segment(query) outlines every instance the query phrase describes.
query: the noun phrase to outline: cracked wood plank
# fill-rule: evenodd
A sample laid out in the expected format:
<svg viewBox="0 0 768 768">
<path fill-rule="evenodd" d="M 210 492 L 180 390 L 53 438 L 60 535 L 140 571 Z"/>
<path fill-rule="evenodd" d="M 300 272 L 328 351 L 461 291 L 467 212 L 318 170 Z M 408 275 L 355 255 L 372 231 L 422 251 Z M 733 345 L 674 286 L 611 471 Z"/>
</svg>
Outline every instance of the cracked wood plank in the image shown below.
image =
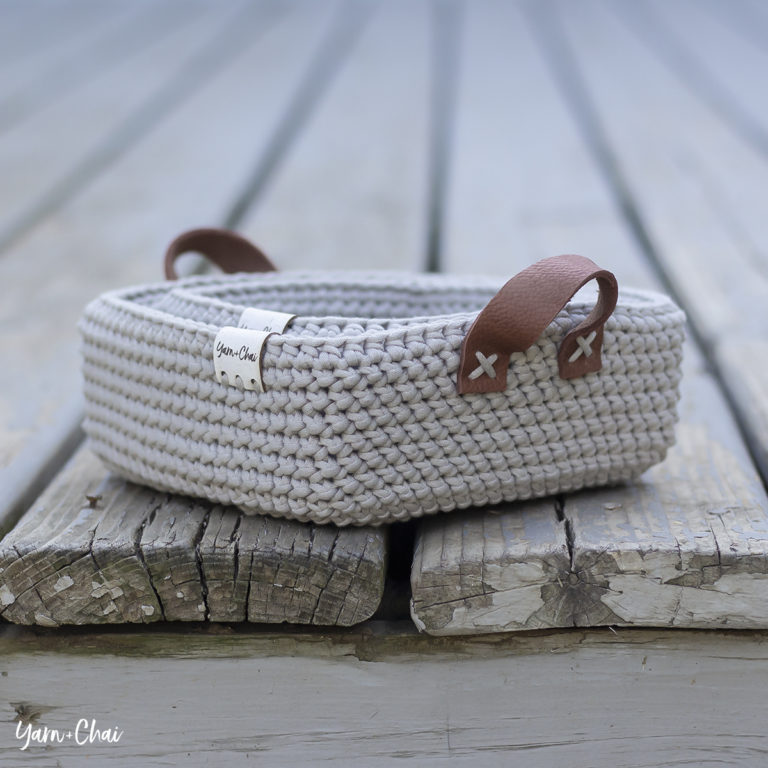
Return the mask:
<svg viewBox="0 0 768 768">
<path fill-rule="evenodd" d="M 368 619 L 378 607 L 383 590 L 385 567 L 385 532 L 381 529 L 320 527 L 257 516 L 246 516 L 236 510 L 154 491 L 106 475 L 97 460 L 83 447 L 0 546 L 0 617 L 11 622 L 47 626 L 71 624 L 144 623 L 160 621 L 220 621 L 285 622 L 347 626 Z"/>
<path fill-rule="evenodd" d="M 553 499 L 510 506 L 495 512 L 471 511 L 427 522 L 420 527 L 412 577 L 414 621 L 431 634 L 457 634 L 582 625 L 615 624 L 768 627 L 765 562 L 768 551 L 768 500 L 725 403 L 692 342 L 687 347 L 677 444 L 665 462 L 634 485 L 565 496 L 556 517 Z M 460 80 L 454 184 L 449 191 L 448 264 L 454 270 L 488 269 L 509 275 L 537 257 L 582 249 L 615 271 L 621 283 L 659 289 L 659 284 L 611 201 L 611 193 L 557 87 L 558 78 L 547 72 L 547 58 L 525 35 L 526 23 L 501 24 L 501 16 L 519 13 L 506 5 L 477 5 L 468 8 L 463 73 Z M 497 105 L 496 90 L 487 85 L 496 70 L 506 74 L 514 106 L 535 83 L 536 100 L 523 112 Z M 532 537 L 532 520 L 550 521 Z M 471 215 L 476 194 L 484 219 Z M 508 253 L 498 243 L 517 243 L 519 250 Z M 499 30 L 516 29 L 513 45 Z M 458 258 L 460 252 L 475 254 L 470 264 Z M 567 157 L 570 173 L 563 170 L 558 159 Z"/>
<path fill-rule="evenodd" d="M 458 634 L 541 628 L 562 625 L 560 595 L 553 587 L 569 577 L 570 559 L 564 526 L 556 517 L 554 499 L 545 501 L 501 506 L 495 510 L 453 514 L 449 518 L 428 520 L 420 526 L 412 570 L 412 617 L 418 628 L 432 634 Z"/>
</svg>

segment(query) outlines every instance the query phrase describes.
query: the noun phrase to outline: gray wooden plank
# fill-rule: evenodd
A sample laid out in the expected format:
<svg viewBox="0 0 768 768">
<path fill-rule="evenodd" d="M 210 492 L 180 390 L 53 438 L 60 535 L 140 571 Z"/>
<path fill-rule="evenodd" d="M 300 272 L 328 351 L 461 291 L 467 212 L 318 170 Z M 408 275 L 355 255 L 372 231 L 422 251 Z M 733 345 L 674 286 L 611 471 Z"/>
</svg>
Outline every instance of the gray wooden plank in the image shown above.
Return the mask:
<svg viewBox="0 0 768 768">
<path fill-rule="evenodd" d="M 724 407 L 706 377 L 696 376 L 688 390 L 678 445 L 665 463 L 648 474 L 653 483 L 667 482 L 669 474 L 685 478 L 690 494 L 667 518 L 656 515 L 656 499 L 650 505 L 642 497 L 658 490 L 644 483 L 628 514 L 621 503 L 611 503 L 611 491 L 600 494 L 613 513 L 609 516 L 581 506 L 579 496 L 567 500 L 575 531 L 574 564 L 585 566 L 596 595 L 597 613 L 615 608 L 617 612 L 600 620 L 619 623 L 629 614 L 636 623 L 651 623 L 666 613 L 670 625 L 705 626 L 764 626 L 766 603 L 763 593 L 766 520 L 761 512 L 763 489 L 757 477 L 742 471 L 749 462 L 735 432 L 727 420 L 702 419 L 700 414 L 720 412 Z M 672 109 L 653 110 L 654 120 L 660 117 L 653 139 L 634 143 L 628 127 L 635 114 L 614 120 L 604 113 L 606 134 L 619 161 L 634 172 L 646 164 L 651 154 L 667 157 L 700 183 L 709 170 L 695 169 L 709 141 L 716 145 L 718 157 L 728 163 L 738 143 L 720 143 L 726 125 L 738 118 L 764 124 L 761 108 L 748 98 L 762 87 L 756 72 L 764 63 L 764 53 L 747 44 L 700 3 L 651 4 L 641 7 L 621 5 L 627 20 L 658 53 L 662 48 L 669 66 L 717 115 L 713 116 L 682 96 L 669 73 L 637 67 L 632 73 L 648 83 L 640 96 L 633 92 L 636 109 L 649 111 L 642 98 L 653 92 L 668 108 L 674 100 L 681 114 Z M 759 360 L 762 350 L 734 337 L 720 352 L 725 365 L 725 374 L 738 401 L 757 403 L 756 416 L 763 417 L 764 403 L 768 402 L 764 388 L 754 385 L 760 374 L 747 360 Z M 705 231 L 685 242 L 689 229 L 673 243 L 664 236 L 656 241 L 658 219 L 653 215 L 645 222 L 653 239 L 661 246 L 664 265 L 675 264 L 682 252 L 705 246 L 712 233 Z M 708 130 L 695 132 L 705 137 L 682 164 L 671 125 L 694 110 Z M 712 199 L 706 216 L 717 232 L 722 227 L 736 234 L 727 206 L 713 215 Z M 624 62 L 627 40 L 619 39 L 610 54 L 604 49 L 598 55 Z M 651 188 L 629 176 L 629 187 L 639 192 L 642 210 Z M 584 63 L 588 86 L 594 86 L 598 74 L 606 68 Z M 699 260 L 696 273 L 726 262 L 713 257 Z M 714 297 L 732 304 L 722 314 L 738 315 L 735 297 Z M 590 31 L 598 38 L 609 38 L 612 33 L 598 25 Z M 738 271 L 750 247 L 742 239 Z M 624 103 L 618 108 L 611 89 L 611 112 L 623 112 Z M 582 51 L 584 40 L 573 36 L 574 50 Z M 681 221 L 693 221 L 695 206 L 687 200 L 691 210 Z M 751 113 L 748 118 L 736 115 L 736 106 Z M 700 295 L 692 305 L 697 313 L 703 301 Z M 654 194 L 670 188 L 657 182 Z M 664 216 L 669 225 L 680 211 Z M 618 576 L 601 579 L 604 560 L 606 573 Z M 607 107 L 608 101 L 598 96 L 595 103 Z M 614 542 L 606 553 L 606 538 Z M 593 96 L 601 88 L 587 88 Z M 628 608 L 625 592 L 633 599 Z M 626 74 L 617 66 L 618 78 Z"/>
<path fill-rule="evenodd" d="M 115 67 L 106 55 L 89 63 L 93 74 L 80 88 L 48 104 L 46 108 L 4 133 L 0 151 L 0 167 L 4 168 L 0 187 L 0 250 L 5 250 L 26 231 L 97 175 L 107 169 L 112 159 L 127 149 L 139 133 L 148 131 L 184 91 L 204 81 L 207 76 L 201 62 L 212 68 L 248 43 L 236 34 L 243 26 L 269 17 L 269 12 L 237 1 L 214 7 L 158 5 L 139 18 L 140 25 L 121 24 L 121 46 L 110 46 L 113 55 L 125 48 L 133 48 L 138 55 L 125 58 Z M 0 111 L 0 131 L 5 127 Z M 12 101 L 8 108 L 15 113 Z"/>
<path fill-rule="evenodd" d="M 678 78 L 629 22 L 618 17 L 613 7 L 587 2 L 577 15 L 564 5 L 562 15 L 572 69 L 588 84 L 587 94 L 615 163 L 615 169 L 652 244 L 656 247 L 664 273 L 680 298 L 698 335 L 702 338 L 736 406 L 752 450 L 764 477 L 768 476 L 768 433 L 764 429 L 768 402 L 765 397 L 745 398 L 742 382 L 766 357 L 768 282 L 768 234 L 760 192 L 768 175 L 768 156 L 733 130 L 728 120 Z"/>
<path fill-rule="evenodd" d="M 1 10 L 3 23 L 0 27 L 0 62 L 6 72 L 14 71 L 19 74 L 31 70 L 45 69 L 49 62 L 55 61 L 62 51 L 71 50 L 71 38 L 79 39 L 82 35 L 89 36 L 88 27 L 100 25 L 102 21 L 122 11 L 117 3 L 101 3 L 90 0 L 61 0 L 53 3 L 42 2 L 4 3 Z"/>
<path fill-rule="evenodd" d="M 751 463 L 738 433 L 730 419 L 707 417 L 723 410 L 722 399 L 710 377 L 701 375 L 702 362 L 690 356 L 686 372 L 688 382 L 681 408 L 684 416 L 677 432 L 677 442 L 665 462 L 647 472 L 642 481 L 618 494 L 614 489 L 570 496 L 566 499 L 566 511 L 572 534 L 572 570 L 580 579 L 573 589 L 578 598 L 571 621 L 577 626 L 616 625 L 757 628 L 768 628 L 768 517 L 765 491 L 757 473 L 744 470 Z"/>
<path fill-rule="evenodd" d="M 0 618 L 17 623 L 56 626 L 67 624 L 136 623 L 167 621 L 240 621 L 351 625 L 369 618 L 378 607 L 384 586 L 384 531 L 367 528 L 323 528 L 258 516 L 247 517 L 239 511 L 138 487 L 105 474 L 97 461 L 83 447 L 8 536 L 0 542 Z"/>
<path fill-rule="evenodd" d="M 4 604 L 3 618 L 20 624 L 111 623 L 175 620 L 251 621 L 350 624 L 369 618 L 380 602 L 386 564 L 384 531 L 360 528 L 341 531 L 256 517 L 156 493 L 107 476 L 98 462 L 85 451 L 59 473 L 42 498 L 3 541 L 4 572 L 0 578 Z M 176 200 L 163 202 L 152 217 L 142 208 L 138 238 L 157 239 L 175 217 L 190 217 L 201 211 L 222 220 L 254 151 L 268 151 L 272 126 L 277 126 L 293 89 L 339 20 L 332 6 L 304 5 L 279 23 L 263 45 L 241 53 L 224 78 L 215 79 L 153 135 L 148 145 L 121 161 L 126 173 L 118 177 L 101 177 L 89 191 L 66 206 L 83 215 L 84 236 L 92 237 L 93 210 L 148 182 L 158 197 L 172 191 Z M 242 105 L 239 140 L 228 145 L 229 156 L 216 145 L 207 156 L 197 150 L 234 112 L 220 107 L 240 97 L 245 82 L 253 95 L 259 83 L 253 69 L 263 70 L 260 104 Z M 207 176 L 196 200 L 177 195 L 187 177 L 174 178 L 169 188 L 151 170 L 160 157 L 189 166 L 192 157 Z M 143 279 L 153 261 L 151 253 L 116 263 L 111 260 L 129 252 L 121 248 L 103 268 L 102 280 Z M 86 483 L 97 487 L 98 506 L 84 511 L 77 495 Z M 97 228 L 96 236 L 111 241 L 122 219 L 114 213 Z M 294 58 L 277 79 L 265 65 L 279 53 Z M 89 250 L 86 257 L 98 268 L 105 254 Z M 74 291 L 66 295 L 64 311 L 80 310 L 70 305 Z M 31 239 L 45 238 L 45 224 L 35 230 Z M 80 233 L 73 232 L 67 242 L 74 249 Z M 158 273 L 162 247 L 154 251 Z M 183 143 L 179 141 L 180 128 L 187 134 Z M 274 116 L 271 124 L 264 122 L 266 113 Z M 67 346 L 69 329 L 62 331 Z M 60 408 L 68 407 L 62 396 Z"/>
<path fill-rule="evenodd" d="M 570 557 L 563 523 L 557 519 L 554 499 L 543 503 L 504 505 L 492 511 L 475 511 L 430 520 L 420 525 L 412 570 L 412 592 L 411 615 L 418 628 L 433 635 L 474 634 L 568 625 L 564 613 L 568 607 L 562 599 L 564 589 L 568 588 Z M 558 581 L 564 583 L 558 590 Z"/>
<path fill-rule="evenodd" d="M 484 272 L 509 277 L 532 262 L 557 253 L 581 253 L 622 265 L 623 282 L 641 285 L 648 271 L 621 256 L 631 246 L 623 229 L 616 226 L 616 213 L 612 195 L 594 169 L 593 159 L 551 75 L 519 4 L 485 1 L 468 4 L 464 12 L 453 148 L 449 163 L 449 185 L 446 194 L 441 269 L 451 272 Z"/>
<path fill-rule="evenodd" d="M 362 765 L 497 765 L 660 768 L 686 763 L 708 768 L 726 765 L 761 765 L 767 749 L 763 703 L 768 665 L 767 634 L 639 630 L 558 632 L 439 640 L 366 624 L 358 630 L 286 633 L 205 631 L 196 633 L 132 632 L 13 631 L 0 639 L 3 715 L 0 725 L 0 765 L 75 768 L 87 760 L 103 766 L 234 765 L 287 766 L 356 762 Z M 79 718 L 96 718 L 99 728 L 116 727 L 123 733 L 119 741 L 79 747 L 71 741 L 19 751 L 15 717 L 33 718 L 37 725 L 73 731 Z"/>
<path fill-rule="evenodd" d="M 429 53 L 431 21 L 428 4 L 397 1 L 378 4 L 322 101 L 271 182 L 243 220 L 242 228 L 284 267 L 411 269 L 424 268 L 427 220 L 425 214 L 428 169 Z"/>
<path fill-rule="evenodd" d="M 442 265 L 448 272 L 493 272 L 508 277 L 534 260 L 560 252 L 619 254 L 633 249 L 625 231 L 617 225 L 610 196 L 539 52 L 521 9 L 513 4 L 487 2 L 470 4 L 465 8 L 457 98 L 455 134 L 445 205 Z M 420 524 L 412 573 L 412 616 L 419 627 L 432 634 L 476 633 L 570 625 L 572 604 L 562 600 L 571 575 L 565 524 L 557 515 L 554 499 L 547 499 L 490 511 L 476 510 Z M 462 529 L 484 543 L 482 549 L 470 556 L 464 551 Z M 637 259 L 622 260 L 631 277 L 647 278 L 647 272 Z M 460 576 L 465 569 L 483 571 L 480 587 Z M 438 559 L 421 557 L 421 552 L 440 552 Z"/>
<path fill-rule="evenodd" d="M 173 236 L 185 228 L 226 219 L 233 197 L 269 140 L 295 88 L 331 26 L 335 6 L 301 4 L 279 17 L 261 17 L 260 6 L 255 6 L 257 29 L 246 25 L 218 59 L 199 61 L 207 69 L 186 86 L 183 102 L 110 167 L 14 246 L 0 261 L 0 282 L 15 286 L 0 306 L 3 354 L 16 362 L 0 371 L 0 528 L 8 525 L 38 493 L 59 462 L 61 446 L 76 439 L 81 410 L 76 323 L 85 302 L 103 290 L 119 285 L 160 279 L 162 251 Z"/>
<path fill-rule="evenodd" d="M 733 422 L 727 418 L 721 395 L 692 346 L 687 353 L 684 394 L 676 443 L 665 460 L 634 484 L 566 495 L 558 523 L 551 500 L 512 505 L 490 512 L 476 511 L 433 520 L 420 526 L 412 574 L 413 614 L 416 625 L 432 635 L 470 634 L 554 627 L 613 625 L 757 628 L 768 628 L 768 498 Z"/>
<path fill-rule="evenodd" d="M 119 62 L 138 52 L 175 27 L 182 27 L 202 11 L 201 7 L 187 2 L 183 8 L 170 1 L 160 8 L 144 3 L 107 5 L 111 12 L 102 19 L 98 5 L 71 34 L 60 36 L 67 46 L 60 50 L 55 46 L 46 46 L 40 49 L 34 58 L 23 66 L 0 68 L 0 131 L 6 131 L 52 103 L 60 101 L 91 79 L 98 79 Z M 68 111 L 75 115 L 79 112 L 76 105 Z M 109 111 L 105 109 L 102 114 L 109 115 Z"/>
<path fill-rule="evenodd" d="M 724 400 L 693 344 L 688 344 L 677 444 L 666 461 L 634 485 L 566 496 L 556 514 L 552 499 L 512 506 L 497 512 L 474 511 L 421 526 L 412 576 L 414 618 L 420 627 L 433 634 L 479 633 L 541 627 L 630 623 L 684 626 L 768 626 L 768 602 L 762 598 L 765 554 L 768 543 L 768 500 Z M 620 218 L 611 191 L 545 63 L 526 30 L 534 30 L 509 6 L 474 4 L 468 12 L 451 187 L 447 196 L 446 263 L 451 270 L 471 271 L 480 263 L 485 269 L 509 275 L 534 258 L 558 252 L 583 252 L 615 271 L 621 283 L 656 288 L 660 286 L 636 241 Z M 527 91 L 537 94 L 524 111 L 497 105 L 497 94 L 506 88 L 516 106 Z M 482 548 L 466 553 L 461 532 L 485 540 Z M 479 570 L 483 578 L 467 578 Z"/>
<path fill-rule="evenodd" d="M 710 2 L 661 3 L 655 2 L 617 4 L 627 22 L 684 83 L 690 89 L 741 136 L 764 153 L 768 150 L 768 108 L 758 95 L 764 90 L 764 74 L 768 61 L 768 48 L 757 43 L 753 36 L 738 33 L 735 26 L 724 20 Z M 729 15 L 740 16 L 740 3 L 735 3 Z"/>
</svg>

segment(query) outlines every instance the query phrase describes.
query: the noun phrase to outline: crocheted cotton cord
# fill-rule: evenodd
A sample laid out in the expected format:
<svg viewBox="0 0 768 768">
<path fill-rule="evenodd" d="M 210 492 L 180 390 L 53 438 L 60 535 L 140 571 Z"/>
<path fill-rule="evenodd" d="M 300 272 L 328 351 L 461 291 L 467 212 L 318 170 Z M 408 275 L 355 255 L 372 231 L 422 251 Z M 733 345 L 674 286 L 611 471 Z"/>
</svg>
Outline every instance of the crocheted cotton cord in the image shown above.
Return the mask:
<svg viewBox="0 0 768 768">
<path fill-rule="evenodd" d="M 82 320 L 86 413 L 85 428 L 94 449 L 111 470 L 139 483 L 241 507 L 246 511 L 335 524 L 377 524 L 460 508 L 524 499 L 632 479 L 663 458 L 674 438 L 684 321 L 682 312 L 666 297 L 649 292 L 625 291 L 605 328 L 602 371 L 574 380 L 559 379 L 556 359 L 557 343 L 590 311 L 590 304 L 574 303 L 565 308 L 532 348 L 512 356 L 505 391 L 482 395 L 457 395 L 456 380 L 461 343 L 477 313 L 499 288 L 499 280 L 430 275 L 276 273 L 267 275 L 194 278 L 173 284 L 146 286 L 106 294 L 89 305 Z M 246 305 L 298 315 L 283 332 L 267 337 L 262 362 L 263 394 L 215 380 L 212 343 L 220 327 L 235 324 Z"/>
</svg>

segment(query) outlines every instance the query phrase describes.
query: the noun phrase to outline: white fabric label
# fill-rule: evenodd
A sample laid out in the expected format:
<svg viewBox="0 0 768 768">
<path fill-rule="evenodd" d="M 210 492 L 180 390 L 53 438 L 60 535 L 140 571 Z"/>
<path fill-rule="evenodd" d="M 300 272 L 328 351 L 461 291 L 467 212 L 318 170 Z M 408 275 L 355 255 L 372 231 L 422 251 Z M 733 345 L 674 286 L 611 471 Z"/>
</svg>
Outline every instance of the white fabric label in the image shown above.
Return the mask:
<svg viewBox="0 0 768 768">
<path fill-rule="evenodd" d="M 245 328 L 254 330 L 281 333 L 285 330 L 287 324 L 296 316 L 290 314 L 255 308 L 246 308 L 241 315 L 238 324 L 238 328 Z"/>
<path fill-rule="evenodd" d="M 223 374 L 227 375 L 229 385 L 238 385 L 237 376 L 241 381 L 244 389 L 264 392 L 261 374 L 261 356 L 265 341 L 271 332 L 226 326 L 219 329 L 214 342 L 214 366 L 217 380 L 221 383 Z"/>
</svg>

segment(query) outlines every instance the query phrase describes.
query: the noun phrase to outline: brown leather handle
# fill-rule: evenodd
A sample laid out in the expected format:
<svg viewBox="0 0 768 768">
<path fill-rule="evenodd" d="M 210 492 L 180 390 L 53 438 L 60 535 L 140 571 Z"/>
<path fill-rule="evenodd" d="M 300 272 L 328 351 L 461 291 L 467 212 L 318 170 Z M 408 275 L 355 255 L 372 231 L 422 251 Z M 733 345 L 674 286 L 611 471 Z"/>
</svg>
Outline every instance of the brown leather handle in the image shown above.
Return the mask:
<svg viewBox="0 0 768 768">
<path fill-rule="evenodd" d="M 276 271 L 276 267 L 265 254 L 248 240 L 229 230 L 214 228 L 201 228 L 187 231 L 175 238 L 167 248 L 164 260 L 164 272 L 167 280 L 176 280 L 175 260 L 181 255 L 189 252 L 201 253 L 227 273 L 244 272 L 261 272 Z"/>
<path fill-rule="evenodd" d="M 458 376 L 458 392 L 464 394 L 503 391 L 507 384 L 507 372 L 511 353 L 524 351 L 534 343 L 577 291 L 592 279 L 597 279 L 600 288 L 597 304 L 587 318 L 564 337 L 558 352 L 559 373 L 562 378 L 569 379 L 600 370 L 604 324 L 615 308 L 618 292 L 617 280 L 612 273 L 600 268 L 588 258 L 575 255 L 564 255 L 544 259 L 527 268 L 508 281 L 480 313 L 463 341 Z"/>
</svg>

